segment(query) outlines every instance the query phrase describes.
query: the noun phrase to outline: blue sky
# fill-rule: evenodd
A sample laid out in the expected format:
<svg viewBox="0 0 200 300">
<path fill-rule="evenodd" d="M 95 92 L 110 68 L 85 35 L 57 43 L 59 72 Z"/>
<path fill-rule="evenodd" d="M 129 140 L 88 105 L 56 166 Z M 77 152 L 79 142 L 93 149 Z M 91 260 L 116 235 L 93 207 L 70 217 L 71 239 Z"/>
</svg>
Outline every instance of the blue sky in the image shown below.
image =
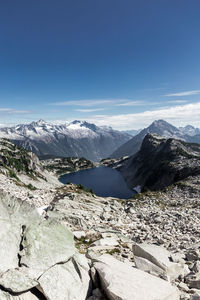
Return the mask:
<svg viewBox="0 0 200 300">
<path fill-rule="evenodd" d="M 200 6 L 199 0 L 153 0 L 149 1 L 143 0 L 56 0 L 10 0 L 0 2 L 0 123 L 14 124 L 36 120 L 41 118 L 52 122 L 84 119 L 100 125 L 109 125 L 119 129 L 131 129 L 143 127 L 156 119 L 163 118 L 176 125 L 193 124 L 200 127 L 200 20 L 199 16 Z"/>
</svg>

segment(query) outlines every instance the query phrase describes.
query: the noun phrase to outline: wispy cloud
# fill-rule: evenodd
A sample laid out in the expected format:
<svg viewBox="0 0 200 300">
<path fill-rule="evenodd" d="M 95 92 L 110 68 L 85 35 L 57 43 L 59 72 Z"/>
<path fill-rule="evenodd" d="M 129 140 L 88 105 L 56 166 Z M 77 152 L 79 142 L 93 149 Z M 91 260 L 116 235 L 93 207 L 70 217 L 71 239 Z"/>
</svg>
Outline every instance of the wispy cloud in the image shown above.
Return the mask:
<svg viewBox="0 0 200 300">
<path fill-rule="evenodd" d="M 115 99 L 102 99 L 84 100 L 74 100 L 61 102 L 57 102 L 49 103 L 50 105 L 57 106 L 76 106 L 89 107 L 93 107 L 102 105 L 111 104 L 115 106 L 135 106 L 142 105 L 148 102 L 140 100 L 134 100 L 123 98 L 117 98 Z"/>
<path fill-rule="evenodd" d="M 28 114 L 32 112 L 28 110 L 19 110 L 8 108 L 0 108 L 0 113 L 11 114 Z"/>
<path fill-rule="evenodd" d="M 115 100 L 103 99 L 99 99 L 95 100 L 95 99 L 93 100 L 76 100 L 60 102 L 49 103 L 50 105 L 57 106 L 83 106 L 87 107 L 101 105 L 110 104 L 115 102 Z"/>
<path fill-rule="evenodd" d="M 103 108 L 95 108 L 97 109 L 93 108 L 95 109 L 76 109 L 76 111 L 86 113 L 98 111 L 101 111 L 105 109 Z"/>
<path fill-rule="evenodd" d="M 168 107 L 162 108 L 155 110 L 150 110 L 139 113 L 130 114 L 108 115 L 96 115 L 86 119 L 87 121 L 92 122 L 100 126 L 108 125 L 120 130 L 129 129 L 134 129 L 143 128 L 147 126 L 152 122 L 157 119 L 163 119 L 174 124 L 174 125 L 179 126 L 190 124 L 200 127 L 200 102 L 196 103 Z"/>
<path fill-rule="evenodd" d="M 166 94 L 165 96 L 170 97 L 188 96 L 200 94 L 200 90 L 192 90 L 188 91 L 175 93 Z"/>
<path fill-rule="evenodd" d="M 137 100 L 139 101 L 129 101 L 115 104 L 117 105 L 115 106 L 135 106 L 144 105 L 145 103 L 145 101 L 141 101 Z"/>
<path fill-rule="evenodd" d="M 171 101 L 167 101 L 167 103 L 172 104 L 181 104 L 186 103 L 189 101 L 187 100 L 169 100 Z"/>
</svg>

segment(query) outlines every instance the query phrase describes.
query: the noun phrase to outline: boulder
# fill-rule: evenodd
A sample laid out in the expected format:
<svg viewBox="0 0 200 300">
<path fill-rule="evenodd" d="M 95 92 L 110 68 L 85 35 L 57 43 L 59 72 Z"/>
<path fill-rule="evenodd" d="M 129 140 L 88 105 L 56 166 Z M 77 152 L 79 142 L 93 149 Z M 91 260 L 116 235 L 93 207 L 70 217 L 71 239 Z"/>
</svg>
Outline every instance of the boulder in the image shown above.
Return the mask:
<svg viewBox="0 0 200 300">
<path fill-rule="evenodd" d="M 95 246 L 118 246 L 119 244 L 117 240 L 115 238 L 111 237 L 105 237 L 107 238 L 102 238 L 96 241 L 90 245 L 90 247 Z"/>
<path fill-rule="evenodd" d="M 19 247 L 21 239 L 21 227 L 19 224 L 15 224 L 12 222 L 11 215 L 8 210 L 8 209 L 7 205 L 3 202 L 2 195 L 0 197 L 0 256 L 1 260 L 0 267 L 0 273 L 6 272 L 8 269 L 17 268 L 18 266 L 18 255 Z"/>
<path fill-rule="evenodd" d="M 162 269 L 165 276 L 165 277 L 171 279 L 169 280 L 173 280 L 179 277 L 180 275 L 183 276 L 187 275 L 189 272 L 189 270 L 185 264 L 181 263 L 175 263 L 171 261 L 170 262 L 171 253 L 163 247 L 155 245 L 143 243 L 144 244 L 134 244 L 133 247 L 133 253 L 135 258 L 136 264 L 137 267 L 148 272 L 152 270 L 152 264 L 159 267 L 153 270 L 157 270 L 156 275 L 160 276 Z M 142 264 L 137 263 L 137 257 L 143 258 L 144 259 L 152 263 L 150 264 L 149 265 L 149 269 L 147 263 L 145 266 L 146 270 Z"/>
<path fill-rule="evenodd" d="M 16 269 L 19 265 L 19 261 L 18 254 L 20 246 L 22 231 L 23 233 L 24 224 L 28 224 L 35 221 L 38 217 L 38 216 L 33 207 L 32 207 L 26 203 L 19 200 L 7 194 L 1 192 L 0 195 L 0 256 L 1 260 L 0 267 L 0 273 L 3 273 L 10 269 Z"/>
<path fill-rule="evenodd" d="M 5 292 L 1 290 L 0 291 L 0 299 L 3 300 L 38 300 L 40 299 L 33 294 L 34 293 L 28 292 L 24 293 L 17 296 L 13 296 L 7 292 Z"/>
<path fill-rule="evenodd" d="M 93 260 L 93 266 L 97 271 L 100 277 L 101 285 L 107 296 L 109 300 L 128 300 L 132 299 L 137 300 L 179 300 L 179 291 L 168 282 L 137 269 L 129 266 L 121 262 L 114 258 L 110 255 L 105 254 Z"/>
<path fill-rule="evenodd" d="M 25 293 L 24 293 L 20 295 L 16 296 L 11 296 L 13 297 L 9 299 L 13 300 L 37 300 L 41 299 L 39 298 L 32 293 L 31 292 L 27 292 Z"/>
<path fill-rule="evenodd" d="M 135 262 L 135 266 L 139 269 L 146 272 L 150 273 L 150 274 L 158 276 L 163 278 L 167 280 L 168 278 L 166 276 L 165 272 L 161 268 L 154 264 L 150 261 L 146 259 L 141 257 L 135 256 L 134 258 Z"/>
<path fill-rule="evenodd" d="M 199 295 L 195 293 L 195 294 L 190 297 L 190 300 L 200 300 L 200 295 Z"/>
<path fill-rule="evenodd" d="M 187 285 L 191 288 L 200 289 L 200 273 L 198 273 L 194 275 L 188 275 L 190 276 L 186 277 L 186 281 Z"/>
<path fill-rule="evenodd" d="M 28 276 L 34 279 L 38 278 L 40 276 L 51 267 L 58 263 L 64 263 L 68 261 L 75 253 L 75 248 L 73 238 L 73 234 L 64 226 L 54 221 L 41 220 L 40 222 L 36 222 L 32 224 L 25 229 L 22 244 L 23 248 L 21 260 L 21 265 L 25 266 L 24 267 L 24 271 L 28 274 Z"/>
<path fill-rule="evenodd" d="M 5 289 L 10 291 L 13 293 L 19 293 L 27 291 L 34 287 L 38 285 L 38 282 L 34 280 L 31 279 L 23 273 L 18 270 L 14 269 L 11 269 L 6 272 L 0 277 L 0 286 L 4 287 Z"/>
<path fill-rule="evenodd" d="M 48 300 L 85 300 L 90 293 L 91 287 L 91 282 L 89 274 L 89 267 L 86 258 L 82 255 L 76 255 L 67 262 L 63 264 L 58 264 L 54 266 L 49 269 L 40 277 L 39 281 L 42 293 L 46 296 Z"/>
</svg>

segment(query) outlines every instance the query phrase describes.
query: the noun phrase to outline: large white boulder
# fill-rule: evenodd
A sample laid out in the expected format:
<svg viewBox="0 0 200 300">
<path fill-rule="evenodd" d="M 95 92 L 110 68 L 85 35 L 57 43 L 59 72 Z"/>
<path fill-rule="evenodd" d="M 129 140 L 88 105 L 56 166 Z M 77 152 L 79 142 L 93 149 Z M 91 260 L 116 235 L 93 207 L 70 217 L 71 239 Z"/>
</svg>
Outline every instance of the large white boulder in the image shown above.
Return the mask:
<svg viewBox="0 0 200 300">
<path fill-rule="evenodd" d="M 40 277 L 39 281 L 42 293 L 50 300 L 85 300 L 89 294 L 91 285 L 91 280 L 89 274 L 89 266 L 86 258 L 82 255 L 76 255 L 66 263 L 62 264 L 58 264 L 54 266 L 48 270 Z"/>
<path fill-rule="evenodd" d="M 99 275 L 102 286 L 109 300 L 132 300 L 130 299 L 139 300 L 178 300 L 180 299 L 178 290 L 174 287 L 168 282 L 164 280 L 132 267 L 121 262 L 109 255 L 105 254 L 97 258 L 93 262 L 93 266 L 97 271 Z"/>
<path fill-rule="evenodd" d="M 26 266 L 24 270 L 30 278 L 36 279 L 40 276 L 51 267 L 58 263 L 64 263 L 68 261 L 75 253 L 75 248 L 73 238 L 73 234 L 64 226 L 56 222 L 52 221 L 42 221 L 36 222 L 32 224 L 25 230 L 22 244 L 24 249 L 22 254 L 21 261 L 21 265 Z"/>
<path fill-rule="evenodd" d="M 163 247 L 151 244 L 144 243 L 142 244 L 134 244 L 133 247 L 133 252 L 135 259 L 136 267 L 144 271 L 149 272 L 151 273 L 152 269 L 159 277 L 161 275 L 169 279 L 169 280 L 173 280 L 177 278 L 181 275 L 181 276 L 185 276 L 189 271 L 187 267 L 187 266 L 182 263 L 175 263 L 170 260 L 171 254 L 169 251 L 164 248 Z M 141 263 L 141 259 L 138 258 L 143 258 L 143 264 Z M 155 266 L 153 270 L 153 265 Z M 147 263 L 150 262 L 151 264 Z"/>
<path fill-rule="evenodd" d="M 12 222 L 11 215 L 8 210 L 8 208 L 6 204 L 0 198 L 0 273 L 2 273 L 10 269 L 18 267 L 18 255 L 19 247 L 21 239 L 21 227 L 19 224 L 15 224 Z"/>
<path fill-rule="evenodd" d="M 0 275 L 10 269 L 14 269 L 18 267 L 19 261 L 18 254 L 20 246 L 22 230 L 24 224 L 27 224 L 33 220 L 35 220 L 36 214 L 31 206 L 9 195 L 4 193 L 0 193 Z"/>
</svg>

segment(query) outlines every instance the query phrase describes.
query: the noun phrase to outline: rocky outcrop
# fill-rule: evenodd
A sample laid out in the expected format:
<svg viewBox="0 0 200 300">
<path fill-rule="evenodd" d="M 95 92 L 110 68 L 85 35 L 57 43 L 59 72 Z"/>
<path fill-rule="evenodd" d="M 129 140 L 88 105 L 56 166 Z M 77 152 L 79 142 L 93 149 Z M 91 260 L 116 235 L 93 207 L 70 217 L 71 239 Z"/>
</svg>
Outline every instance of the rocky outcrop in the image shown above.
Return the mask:
<svg viewBox="0 0 200 300">
<path fill-rule="evenodd" d="M 18 174 L 24 174 L 29 176 L 32 177 L 36 176 L 37 177 L 42 177 L 43 169 L 43 168 L 38 158 L 34 153 L 26 151 L 26 150 L 13 144 L 13 143 L 6 139 L 0 139 L 0 162 L 1 172 L 3 168 L 5 173 L 6 171 L 8 175 L 8 176 L 13 177 L 16 179 Z"/>
<path fill-rule="evenodd" d="M 83 158 L 71 157 L 67 157 L 65 158 L 58 158 L 42 160 L 41 163 L 44 168 L 50 172 L 57 175 L 58 176 L 68 173 L 95 167 L 95 164 L 92 162 L 82 157 Z"/>
<path fill-rule="evenodd" d="M 169 139 L 164 138 L 157 135 L 147 134 L 144 139 L 140 151 L 136 154 L 121 162 L 119 161 L 112 166 L 120 171 L 123 176 L 130 187 L 142 190 L 147 189 L 152 190 L 156 190 L 164 188 L 176 182 L 192 176 L 200 175 L 200 145 L 187 143 L 177 140 L 171 138 Z"/>
</svg>

